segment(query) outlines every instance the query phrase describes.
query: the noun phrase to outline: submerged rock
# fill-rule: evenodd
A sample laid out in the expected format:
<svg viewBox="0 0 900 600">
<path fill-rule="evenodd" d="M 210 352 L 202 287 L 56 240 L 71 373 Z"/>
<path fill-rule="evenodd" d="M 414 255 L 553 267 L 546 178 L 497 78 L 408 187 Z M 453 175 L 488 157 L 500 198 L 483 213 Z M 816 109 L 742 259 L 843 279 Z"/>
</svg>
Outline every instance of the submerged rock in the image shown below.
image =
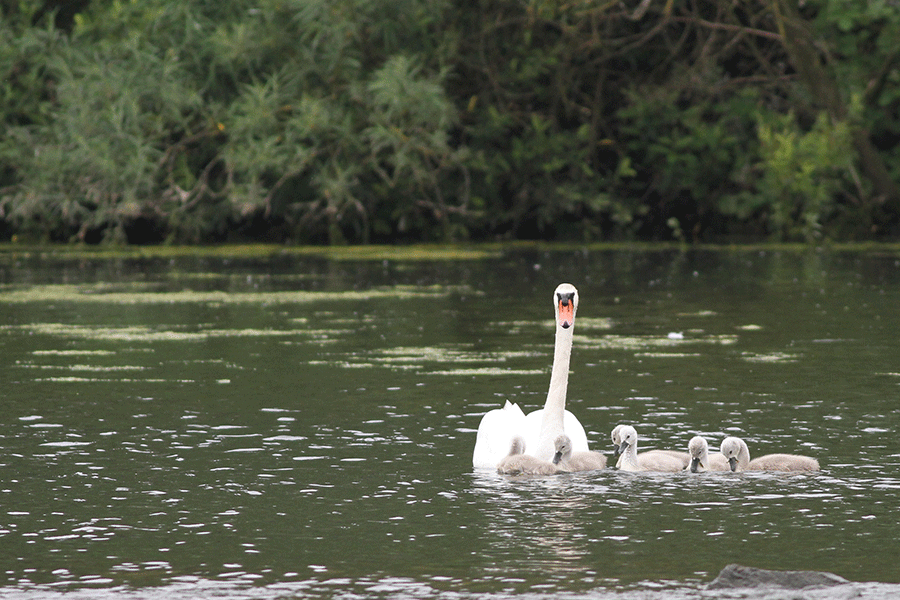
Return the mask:
<svg viewBox="0 0 900 600">
<path fill-rule="evenodd" d="M 819 587 L 832 586 L 850 583 L 849 581 L 837 575 L 828 572 L 808 571 L 784 571 L 768 570 L 732 564 L 722 569 L 718 576 L 708 585 L 706 589 L 746 588 L 763 587 L 767 586 L 794 589 L 800 589 L 810 587 Z"/>
</svg>

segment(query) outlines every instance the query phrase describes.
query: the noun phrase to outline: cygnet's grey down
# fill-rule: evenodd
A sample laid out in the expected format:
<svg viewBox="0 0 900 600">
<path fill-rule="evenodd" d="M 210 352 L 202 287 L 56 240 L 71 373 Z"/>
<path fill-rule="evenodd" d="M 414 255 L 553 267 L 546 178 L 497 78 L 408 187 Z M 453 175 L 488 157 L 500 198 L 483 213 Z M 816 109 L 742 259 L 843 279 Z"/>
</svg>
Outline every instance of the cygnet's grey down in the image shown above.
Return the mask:
<svg viewBox="0 0 900 600">
<path fill-rule="evenodd" d="M 682 469 L 686 469 L 689 467 L 691 458 L 689 453 L 672 450 L 648 450 L 641 454 L 645 454 L 660 453 L 676 459 L 682 464 Z"/>
<path fill-rule="evenodd" d="M 605 468 L 607 463 L 607 457 L 599 452 L 589 451 L 572 452 L 572 443 L 570 438 L 564 434 L 557 437 L 555 441 L 555 447 L 556 451 L 553 461 L 561 470 L 570 472 L 595 470 Z"/>
<path fill-rule="evenodd" d="M 620 450 L 621 455 L 617 463 L 617 469 L 625 471 L 660 471 L 669 472 L 682 471 L 686 466 L 686 462 L 681 458 L 673 455 L 666 451 L 651 451 L 637 454 L 638 438 L 636 430 L 631 425 L 624 425 L 619 431 L 621 439 Z"/>
<path fill-rule="evenodd" d="M 702 436 L 695 436 L 689 441 L 688 452 L 691 458 L 690 469 L 691 472 L 715 471 L 730 471 L 731 469 L 729 461 L 723 454 L 719 453 L 710 454 L 707 441 Z"/>
<path fill-rule="evenodd" d="M 520 436 L 515 436 L 512 441 L 509 455 L 505 457 L 498 463 L 497 468 L 498 473 L 509 475 L 550 475 L 560 473 L 564 471 L 551 462 L 542 460 L 532 456 L 524 454 L 525 448 L 525 440 Z"/>
<path fill-rule="evenodd" d="M 649 450 L 642 453 L 651 456 L 657 453 L 667 455 L 676 458 L 682 462 L 682 469 L 688 468 L 690 464 L 690 455 L 684 452 L 669 450 Z M 614 459 L 619 460 L 621 449 L 621 429 L 627 425 L 619 424 L 611 431 L 611 437 L 614 447 Z"/>
<path fill-rule="evenodd" d="M 749 450 L 746 443 L 739 437 L 728 437 L 721 443 L 720 450 L 729 462 L 730 467 L 732 471 L 788 471 L 792 472 L 805 471 L 818 471 L 821 467 L 816 459 L 808 456 L 788 454 L 769 454 L 751 460 Z"/>
</svg>

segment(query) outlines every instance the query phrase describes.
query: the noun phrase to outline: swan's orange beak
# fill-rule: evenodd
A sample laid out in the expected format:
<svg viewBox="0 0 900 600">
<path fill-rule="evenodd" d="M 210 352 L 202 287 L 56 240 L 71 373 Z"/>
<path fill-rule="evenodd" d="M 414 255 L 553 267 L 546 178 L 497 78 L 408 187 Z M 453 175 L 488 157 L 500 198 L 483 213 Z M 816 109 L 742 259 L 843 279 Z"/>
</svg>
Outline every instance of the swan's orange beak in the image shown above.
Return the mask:
<svg viewBox="0 0 900 600">
<path fill-rule="evenodd" d="M 569 295 L 560 295 L 558 298 L 558 323 L 562 328 L 566 329 L 570 327 L 574 324 L 574 319 L 575 315 L 573 298 Z"/>
</svg>

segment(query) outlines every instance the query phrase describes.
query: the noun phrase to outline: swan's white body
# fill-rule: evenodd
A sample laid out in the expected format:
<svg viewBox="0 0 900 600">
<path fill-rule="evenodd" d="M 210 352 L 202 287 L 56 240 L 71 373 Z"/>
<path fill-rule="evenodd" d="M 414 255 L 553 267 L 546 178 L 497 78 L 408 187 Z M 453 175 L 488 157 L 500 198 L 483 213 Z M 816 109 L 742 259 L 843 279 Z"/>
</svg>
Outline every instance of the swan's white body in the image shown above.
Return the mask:
<svg viewBox="0 0 900 600">
<path fill-rule="evenodd" d="M 554 299 L 556 331 L 553 364 L 549 389 L 544 408 L 531 412 L 526 416 L 517 405 L 509 402 L 501 409 L 494 409 L 485 414 L 479 425 L 473 457 L 473 467 L 478 468 L 496 468 L 499 462 L 508 455 L 514 438 L 521 435 L 525 442 L 525 453 L 548 463 L 555 455 L 555 439 L 564 433 L 571 439 L 573 452 L 588 451 L 587 437 L 584 428 L 573 414 L 565 409 L 566 397 L 575 313 L 577 309 L 578 297 L 576 288 L 570 284 L 563 283 L 554 291 Z"/>
<path fill-rule="evenodd" d="M 607 463 L 607 459 L 605 455 L 595 451 L 579 452 L 573 452 L 569 436 L 565 435 L 561 435 L 556 440 L 555 445 L 556 451 L 552 462 L 559 467 L 562 471 L 571 472 L 596 470 L 605 468 Z"/>
<path fill-rule="evenodd" d="M 500 461 L 510 453 L 510 449 L 516 436 L 524 437 L 525 423 L 526 416 L 517 404 L 511 403 L 507 400 L 503 408 L 490 410 L 483 416 L 478 429 L 473 457 L 473 465 L 477 468 L 495 468 Z"/>
<path fill-rule="evenodd" d="M 746 443 L 740 438 L 734 437 L 727 437 L 721 444 L 719 451 L 729 460 L 731 471 L 818 471 L 820 468 L 817 460 L 808 456 L 788 454 L 769 454 L 751 460 L 749 450 Z"/>
<path fill-rule="evenodd" d="M 719 453 L 710 454 L 706 440 L 699 436 L 695 436 L 689 441 L 688 450 L 691 459 L 690 468 L 690 472 L 717 471 L 730 471 L 731 469 L 729 461 L 723 454 Z"/>
<path fill-rule="evenodd" d="M 680 471 L 685 468 L 685 461 L 678 455 L 685 454 L 671 451 L 651 451 L 637 454 L 638 438 L 636 430 L 631 425 L 623 425 L 619 431 L 621 441 L 620 450 L 621 454 L 616 465 L 619 470 L 628 471 L 658 471 L 671 472 Z"/>
</svg>

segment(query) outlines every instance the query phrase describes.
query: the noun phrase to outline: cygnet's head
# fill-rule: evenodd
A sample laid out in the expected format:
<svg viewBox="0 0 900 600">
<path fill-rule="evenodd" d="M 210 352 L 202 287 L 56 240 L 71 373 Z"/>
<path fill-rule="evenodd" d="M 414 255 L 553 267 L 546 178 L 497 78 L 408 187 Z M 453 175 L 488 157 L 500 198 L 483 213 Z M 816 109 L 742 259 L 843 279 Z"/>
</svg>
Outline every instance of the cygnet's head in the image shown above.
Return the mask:
<svg viewBox="0 0 900 600">
<path fill-rule="evenodd" d="M 567 329 L 573 326 L 578 303 L 578 293 L 576 288 L 572 285 L 568 283 L 563 283 L 558 286 L 554 293 L 554 303 L 557 326 Z"/>
<path fill-rule="evenodd" d="M 636 447 L 637 443 L 637 433 L 633 426 L 627 425 L 623 425 L 619 431 L 620 439 L 619 453 L 623 454 L 631 447 Z"/>
<path fill-rule="evenodd" d="M 556 438 L 554 443 L 555 447 L 555 453 L 552 460 L 553 464 L 559 464 L 561 461 L 566 460 L 571 456 L 572 450 L 572 443 L 570 439 L 567 435 L 563 434 Z"/>
<path fill-rule="evenodd" d="M 738 458 L 741 451 L 741 441 L 735 437 L 727 437 L 722 442 L 720 446 L 720 451 L 726 458 L 729 462 L 730 467 L 732 471 L 736 471 L 738 463 Z"/>
<path fill-rule="evenodd" d="M 618 424 L 611 432 L 611 438 L 613 445 L 618 446 L 621 442 L 621 429 L 625 426 L 622 424 Z"/>
<path fill-rule="evenodd" d="M 688 449 L 691 460 L 690 465 L 691 472 L 698 472 L 699 468 L 708 469 L 708 464 L 703 464 L 708 458 L 708 444 L 705 439 L 700 436 L 694 436 L 689 442 Z"/>
<path fill-rule="evenodd" d="M 611 440 L 614 447 L 614 457 L 617 458 L 621 452 L 619 450 L 621 442 L 621 429 L 625 426 L 619 423 L 611 432 Z"/>
</svg>

